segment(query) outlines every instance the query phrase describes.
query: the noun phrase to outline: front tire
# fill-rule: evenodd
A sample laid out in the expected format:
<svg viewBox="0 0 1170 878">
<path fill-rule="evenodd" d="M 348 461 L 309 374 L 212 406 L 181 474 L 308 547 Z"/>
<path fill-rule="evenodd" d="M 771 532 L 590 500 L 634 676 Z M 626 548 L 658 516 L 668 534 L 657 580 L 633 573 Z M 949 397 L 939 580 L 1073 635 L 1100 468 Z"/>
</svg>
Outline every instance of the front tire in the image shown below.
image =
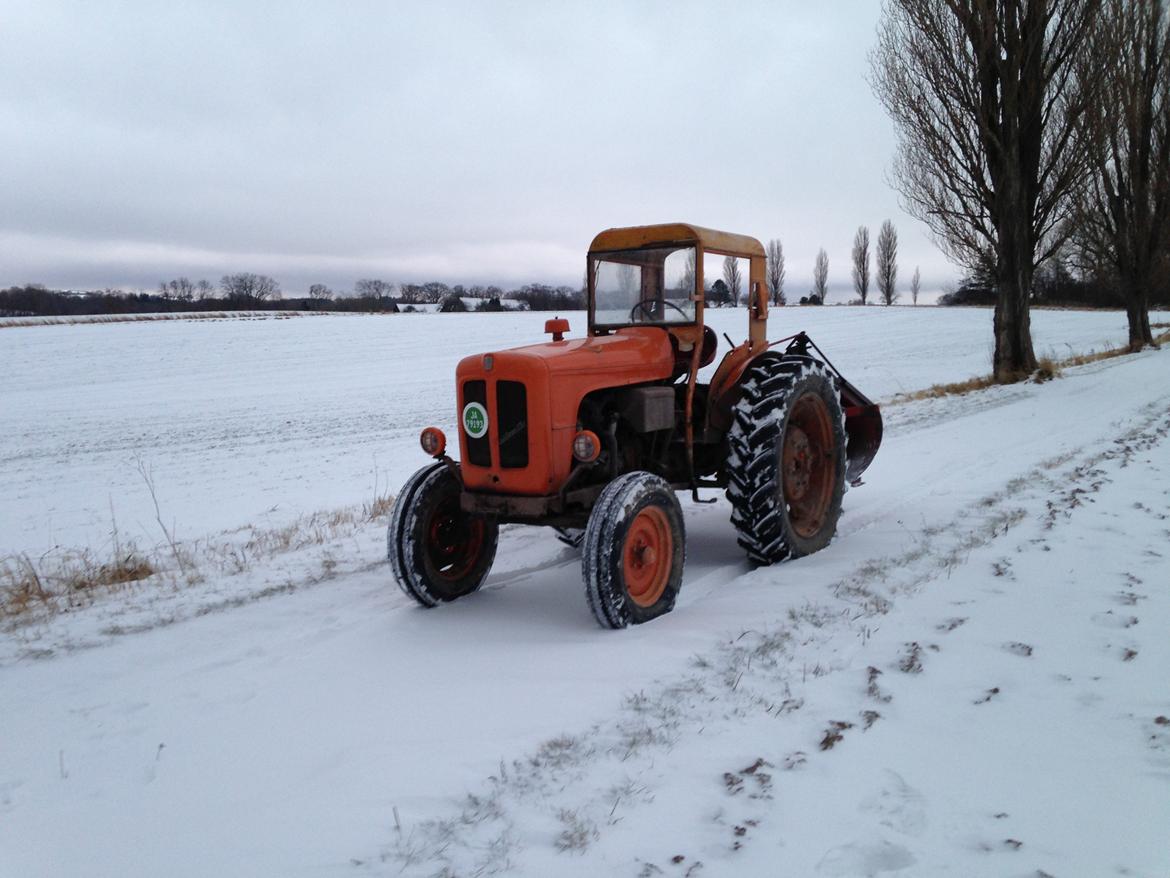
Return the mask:
<svg viewBox="0 0 1170 878">
<path fill-rule="evenodd" d="M 634 472 L 618 477 L 605 488 L 590 514 L 582 545 L 582 567 L 589 607 L 598 623 L 605 628 L 620 628 L 649 621 L 670 611 L 673 607 L 681 584 L 685 558 L 685 531 L 680 504 L 671 486 L 661 478 L 648 472 Z"/>
<path fill-rule="evenodd" d="M 388 532 L 388 556 L 394 575 L 403 591 L 424 607 L 434 607 L 474 592 L 483 584 L 494 560 L 498 541 L 498 524 L 494 518 L 466 513 L 460 506 L 461 482 L 446 463 L 436 463 L 420 469 L 404 485 L 394 506 Z"/>
<path fill-rule="evenodd" d="M 727 497 L 732 507 L 732 521 L 740 543 L 754 562 L 765 565 L 806 555 L 824 548 L 833 538 L 841 511 L 846 463 L 846 438 L 843 412 L 832 372 L 816 360 L 765 357 L 752 366 L 742 381 L 742 396 L 733 409 L 733 423 L 728 433 L 729 448 Z"/>
</svg>

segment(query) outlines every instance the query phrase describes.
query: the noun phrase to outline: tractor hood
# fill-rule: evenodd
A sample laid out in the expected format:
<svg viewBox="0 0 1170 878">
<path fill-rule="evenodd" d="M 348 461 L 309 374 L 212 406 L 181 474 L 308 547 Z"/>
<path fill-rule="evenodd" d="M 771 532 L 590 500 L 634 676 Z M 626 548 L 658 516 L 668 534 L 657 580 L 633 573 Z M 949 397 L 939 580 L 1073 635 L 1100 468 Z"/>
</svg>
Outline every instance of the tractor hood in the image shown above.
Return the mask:
<svg viewBox="0 0 1170 878">
<path fill-rule="evenodd" d="M 543 496 L 556 492 L 567 479 L 572 462 L 571 444 L 578 427 L 579 406 L 586 395 L 595 391 L 671 379 L 675 360 L 669 334 L 661 328 L 631 327 L 609 335 L 564 340 L 469 356 L 460 361 L 456 374 L 458 390 L 458 419 L 464 483 L 468 489 Z"/>
<path fill-rule="evenodd" d="M 615 334 L 550 342 L 520 347 L 467 359 L 484 361 L 490 355 L 493 368 L 510 371 L 543 370 L 559 379 L 574 376 L 606 376 L 601 386 L 618 386 L 670 378 L 673 366 L 673 351 L 668 333 L 661 329 L 635 327 L 618 330 Z"/>
</svg>

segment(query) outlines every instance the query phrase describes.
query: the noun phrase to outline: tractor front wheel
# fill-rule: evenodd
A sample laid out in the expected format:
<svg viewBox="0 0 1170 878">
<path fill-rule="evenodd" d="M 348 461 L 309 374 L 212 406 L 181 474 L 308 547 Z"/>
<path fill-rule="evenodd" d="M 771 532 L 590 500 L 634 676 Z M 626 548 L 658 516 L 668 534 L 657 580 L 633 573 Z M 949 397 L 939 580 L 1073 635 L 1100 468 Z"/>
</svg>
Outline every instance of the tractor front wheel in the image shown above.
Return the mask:
<svg viewBox="0 0 1170 878">
<path fill-rule="evenodd" d="M 844 415 L 831 371 L 818 361 L 768 356 L 750 368 L 742 383 L 742 397 L 733 408 L 733 423 L 728 433 L 727 496 L 732 507 L 732 521 L 741 544 L 755 563 L 768 564 L 809 554 L 827 546 L 835 533 L 842 504 L 846 458 Z"/>
<path fill-rule="evenodd" d="M 388 533 L 388 555 L 394 575 L 403 591 L 423 606 L 431 607 L 460 598 L 477 590 L 486 579 L 496 553 L 498 538 L 498 525 L 495 519 L 464 512 L 460 505 L 461 484 L 458 477 L 444 462 L 421 468 L 404 485 L 394 506 Z"/>
<path fill-rule="evenodd" d="M 604 489 L 590 514 L 582 545 L 582 565 L 588 603 L 595 618 L 603 628 L 620 628 L 649 621 L 668 612 L 673 608 L 681 583 L 685 557 L 685 532 L 680 504 L 671 486 L 661 478 L 648 472 L 633 472 L 617 478 Z"/>
</svg>

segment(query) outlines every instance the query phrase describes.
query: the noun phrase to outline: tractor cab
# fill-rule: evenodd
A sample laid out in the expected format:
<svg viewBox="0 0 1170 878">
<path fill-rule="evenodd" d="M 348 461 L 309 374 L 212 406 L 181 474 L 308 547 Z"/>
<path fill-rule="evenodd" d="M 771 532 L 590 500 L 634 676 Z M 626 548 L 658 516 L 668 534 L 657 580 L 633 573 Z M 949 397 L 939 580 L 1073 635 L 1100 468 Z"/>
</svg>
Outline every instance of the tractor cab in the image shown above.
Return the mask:
<svg viewBox="0 0 1170 878">
<path fill-rule="evenodd" d="M 750 267 L 748 280 L 749 348 L 765 344 L 767 313 L 764 249 L 756 239 L 686 224 L 665 224 L 653 226 L 611 229 L 596 236 L 590 247 L 587 264 L 589 335 L 604 334 L 629 326 L 656 325 L 668 331 L 674 348 L 689 371 L 695 366 L 695 354 L 700 369 L 715 357 L 718 340 L 713 330 L 704 326 L 705 290 L 703 267 L 707 254 L 748 259 Z"/>
<path fill-rule="evenodd" d="M 691 367 L 691 354 L 696 344 L 700 344 L 700 368 L 709 364 L 715 355 L 718 340 L 714 331 L 702 325 L 703 298 L 700 294 L 699 247 L 695 244 L 686 245 L 650 246 L 629 250 L 605 251 L 589 254 L 588 331 L 590 336 L 605 335 L 625 328 L 648 326 L 660 327 L 668 332 L 676 362 L 676 374 L 682 374 Z"/>
</svg>

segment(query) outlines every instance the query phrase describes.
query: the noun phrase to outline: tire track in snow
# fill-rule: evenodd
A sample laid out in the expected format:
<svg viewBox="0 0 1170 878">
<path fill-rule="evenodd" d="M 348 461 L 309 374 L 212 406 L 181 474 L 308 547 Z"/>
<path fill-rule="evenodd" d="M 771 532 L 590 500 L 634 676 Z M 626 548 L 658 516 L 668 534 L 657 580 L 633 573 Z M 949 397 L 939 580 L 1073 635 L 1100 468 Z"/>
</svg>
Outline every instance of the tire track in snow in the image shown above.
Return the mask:
<svg viewBox="0 0 1170 878">
<path fill-rule="evenodd" d="M 1161 447 L 1170 432 L 1170 397 L 1142 406 L 1134 424 L 1121 435 L 1103 437 L 1076 454 L 1064 454 L 1039 462 L 959 509 L 948 522 L 928 529 L 900 553 L 861 558 L 815 602 L 790 606 L 788 619 L 744 630 L 693 661 L 689 673 L 627 697 L 617 714 L 579 733 L 546 742 L 537 752 L 500 766 L 499 772 L 446 816 L 411 823 L 376 854 L 354 860 L 374 874 L 495 874 L 509 871 L 526 858 L 528 867 L 552 862 L 560 874 L 596 874 L 596 862 L 584 861 L 578 867 L 555 857 L 569 849 L 582 853 L 614 836 L 616 846 L 629 846 L 620 821 L 632 822 L 653 809 L 656 796 L 671 782 L 656 766 L 671 761 L 671 753 L 704 735 L 716 738 L 748 717 L 793 717 L 805 708 L 804 684 L 851 666 L 833 659 L 835 643 L 868 641 L 868 631 L 905 596 L 912 595 L 961 567 L 972 553 L 995 543 L 1027 518 L 1047 528 L 1059 527 L 1109 481 L 1106 467 L 1127 466 L 1136 455 Z M 824 861 L 823 874 L 854 874 L 851 865 L 897 869 L 913 864 L 902 849 L 843 849 Z M 740 788 L 756 792 L 735 802 L 771 800 L 771 775 L 778 765 L 767 763 L 768 772 L 727 765 L 724 777 L 734 797 Z M 760 826 L 765 806 L 726 814 L 730 851 L 739 851 Z M 858 702 L 857 718 L 838 723 L 837 737 L 859 733 L 881 715 Z M 819 757 L 795 749 L 775 761 L 793 769 Z M 642 875 L 664 874 L 656 862 L 642 861 Z M 773 568 L 763 568 L 740 579 L 765 578 Z M 679 854 L 678 865 L 702 862 Z M 547 846 L 532 846 L 533 837 L 549 839 Z M 834 746 L 827 731 L 821 749 Z M 871 694 L 882 692 L 871 675 Z M 710 571 L 700 581 L 715 578 L 720 571 Z"/>
</svg>

